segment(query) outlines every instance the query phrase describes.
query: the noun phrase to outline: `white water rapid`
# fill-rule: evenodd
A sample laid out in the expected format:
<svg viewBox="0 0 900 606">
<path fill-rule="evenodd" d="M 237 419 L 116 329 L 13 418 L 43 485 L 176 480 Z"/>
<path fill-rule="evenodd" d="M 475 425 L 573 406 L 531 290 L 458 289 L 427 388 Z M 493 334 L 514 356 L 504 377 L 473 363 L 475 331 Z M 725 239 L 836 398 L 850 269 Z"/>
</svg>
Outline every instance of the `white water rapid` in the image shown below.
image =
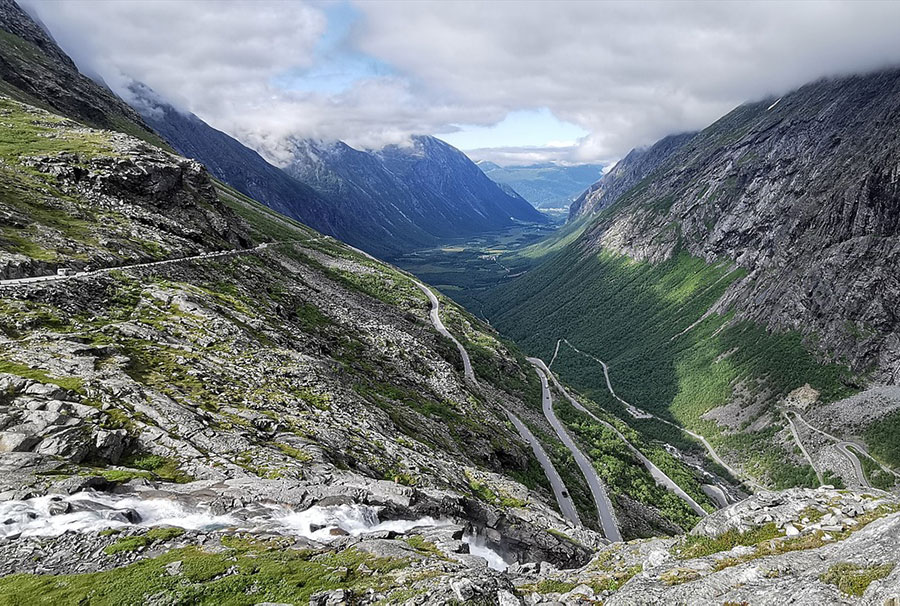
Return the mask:
<svg viewBox="0 0 900 606">
<path fill-rule="evenodd" d="M 395 520 L 380 522 L 377 508 L 361 505 L 315 506 L 299 512 L 281 505 L 263 504 L 249 515 L 216 514 L 204 507 L 192 507 L 173 499 L 151 498 L 88 492 L 83 492 L 68 496 L 50 496 L 0 502 L 0 537 L 25 536 L 58 536 L 68 531 L 87 532 L 131 526 L 147 527 L 173 526 L 191 530 L 212 531 L 226 529 L 274 532 L 289 535 L 298 535 L 324 542 L 340 534 L 355 536 L 378 531 L 405 532 L 415 527 L 444 525 L 449 522 L 426 517 L 415 520 Z"/>
<path fill-rule="evenodd" d="M 357 536 L 382 531 L 405 533 L 415 528 L 444 526 L 453 523 L 428 516 L 413 520 L 379 520 L 377 508 L 358 504 L 327 506 L 314 506 L 302 511 L 296 511 L 282 505 L 266 504 L 227 514 L 216 514 L 202 506 L 192 506 L 178 500 L 166 498 L 153 498 L 92 492 L 82 492 L 67 496 L 56 495 L 0 502 L 0 538 L 33 537 L 53 537 L 69 532 L 89 533 L 113 528 L 171 526 L 190 530 L 213 531 L 226 529 L 277 533 L 290 536 L 300 536 L 325 543 L 341 535 Z M 487 545 L 483 537 L 467 533 L 462 540 L 469 545 L 470 553 L 485 559 L 491 568 L 504 571 L 508 566 L 501 554 Z"/>
</svg>

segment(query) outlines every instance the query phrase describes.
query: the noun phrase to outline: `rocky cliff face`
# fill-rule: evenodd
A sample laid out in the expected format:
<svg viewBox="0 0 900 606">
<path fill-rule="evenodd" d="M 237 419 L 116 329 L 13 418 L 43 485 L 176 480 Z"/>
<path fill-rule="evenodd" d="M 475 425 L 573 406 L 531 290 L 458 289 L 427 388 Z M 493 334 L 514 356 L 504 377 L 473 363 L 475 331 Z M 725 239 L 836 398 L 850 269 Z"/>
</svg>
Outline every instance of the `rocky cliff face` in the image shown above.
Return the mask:
<svg viewBox="0 0 900 606">
<path fill-rule="evenodd" d="M 0 274 L 4 278 L 28 277 L 65 267 L 78 268 L 187 256 L 213 250 L 243 246 L 249 242 L 246 232 L 228 220 L 230 212 L 221 204 L 204 168 L 196 162 L 180 158 L 123 134 L 90 129 L 54 114 L 6 98 L 0 100 L 0 108 L 8 130 L 17 133 L 0 143 L 0 154 L 5 160 L 0 172 L 4 194 L 0 198 L 0 215 L 4 222 L 0 236 Z"/>
<path fill-rule="evenodd" d="M 897 340 L 898 319 L 892 308 L 900 293 L 894 270 L 900 260 L 900 139 L 889 126 L 900 116 L 900 70 L 815 83 L 783 97 L 740 107 L 680 147 L 639 186 L 620 197 L 618 208 L 598 220 L 581 241 L 586 248 L 615 250 L 636 259 L 658 262 L 684 250 L 711 263 L 727 258 L 748 273 L 727 291 L 717 309 L 735 309 L 739 315 L 781 330 L 795 329 L 818 338 L 822 350 L 833 359 L 845 359 L 856 369 L 873 371 L 872 379 L 894 383 L 900 356 L 900 344 Z"/>
<path fill-rule="evenodd" d="M 569 221 L 597 212 L 613 203 L 626 192 L 650 175 L 674 153 L 691 140 L 697 133 L 685 133 L 664 138 L 648 148 L 635 149 L 619 162 L 601 179 L 592 185 L 573 201 L 569 208 Z"/>
<path fill-rule="evenodd" d="M 855 439 L 881 451 L 881 461 L 896 463 L 897 444 L 876 428 L 897 426 L 897 400 L 881 398 L 878 385 L 896 385 L 900 360 L 896 303 L 900 291 L 897 283 L 900 141 L 889 125 L 900 116 L 900 70 L 816 82 L 780 98 L 741 106 L 698 134 L 657 144 L 658 158 L 645 164 L 646 153 L 633 153 L 583 197 L 579 208 L 587 227 L 573 243 L 514 282 L 497 289 L 489 311 L 492 323 L 530 351 L 549 358 L 562 337 L 608 365 L 618 394 L 630 402 L 713 439 L 731 463 L 762 482 L 773 486 L 816 485 L 823 472 L 839 474 L 848 485 L 860 481 L 834 446 L 843 439 Z M 808 385 L 816 395 L 806 405 L 810 415 L 849 406 L 862 421 L 831 425 L 834 437 L 803 455 L 788 424 L 791 395 Z M 563 348 L 559 372 L 597 400 L 605 397 L 609 407 L 630 415 L 617 400 L 606 397 L 607 385 L 595 361 Z M 802 444 L 822 436 L 800 424 Z M 651 430 L 659 437 L 670 433 L 660 428 Z"/>
</svg>

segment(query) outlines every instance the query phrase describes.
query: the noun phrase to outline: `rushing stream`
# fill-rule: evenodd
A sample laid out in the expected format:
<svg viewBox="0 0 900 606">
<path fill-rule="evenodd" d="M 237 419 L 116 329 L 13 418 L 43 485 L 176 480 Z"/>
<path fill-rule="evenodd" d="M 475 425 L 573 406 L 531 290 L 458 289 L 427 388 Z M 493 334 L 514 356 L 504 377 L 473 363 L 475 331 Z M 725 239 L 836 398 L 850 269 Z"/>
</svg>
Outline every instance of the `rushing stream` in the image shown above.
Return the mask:
<svg viewBox="0 0 900 606">
<path fill-rule="evenodd" d="M 341 535 L 357 536 L 382 531 L 407 532 L 418 527 L 434 527 L 452 524 L 447 520 L 438 520 L 430 516 L 412 520 L 379 520 L 377 508 L 363 505 L 314 506 L 300 512 L 278 504 L 258 504 L 255 509 L 218 515 L 205 508 L 166 498 L 142 498 L 134 496 L 87 492 L 83 492 L 68 496 L 46 496 L 23 500 L 0 501 L 0 538 L 31 537 L 53 537 L 69 532 L 95 532 L 109 528 L 171 526 L 200 531 L 233 530 L 277 533 L 304 537 L 321 542 L 327 542 Z M 508 566 L 501 555 L 490 547 L 482 537 L 468 533 L 462 540 L 469 545 L 470 553 L 484 558 L 492 569 L 504 570 Z"/>
<path fill-rule="evenodd" d="M 505 559 L 501 553 L 489 546 L 483 536 L 472 533 L 468 533 L 463 536 L 463 540 L 469 547 L 469 553 L 484 559 L 489 567 L 496 570 L 503 571 L 509 567 L 509 563 Z"/>
</svg>

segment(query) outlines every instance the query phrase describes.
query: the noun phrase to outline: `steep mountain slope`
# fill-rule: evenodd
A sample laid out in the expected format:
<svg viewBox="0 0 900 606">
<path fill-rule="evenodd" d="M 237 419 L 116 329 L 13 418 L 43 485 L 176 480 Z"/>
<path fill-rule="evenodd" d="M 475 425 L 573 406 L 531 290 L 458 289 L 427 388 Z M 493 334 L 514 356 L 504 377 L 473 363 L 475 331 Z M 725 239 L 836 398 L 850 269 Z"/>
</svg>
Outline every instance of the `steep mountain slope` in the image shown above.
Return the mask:
<svg viewBox="0 0 900 606">
<path fill-rule="evenodd" d="M 171 276 L 194 263 L 214 264 L 200 289 L 220 301 L 232 301 L 238 314 L 246 314 L 264 299 L 232 300 L 240 289 L 254 294 L 262 285 L 244 283 L 250 272 L 239 260 L 272 253 L 265 245 L 276 238 L 283 247 L 299 239 L 314 250 L 335 252 L 337 245 L 299 224 L 295 224 L 225 186 L 211 184 L 202 166 L 118 134 L 87 128 L 73 121 L 3 98 L 4 129 L 0 133 L 6 191 L 0 211 L 8 220 L 3 229 L 1 261 L 8 288 L 25 289 L 27 302 L 10 300 L 8 334 L 29 339 L 33 328 L 84 328 L 83 317 L 99 319 L 91 330 L 121 321 L 119 303 L 129 304 L 140 289 L 112 295 L 112 310 L 103 311 L 103 297 L 112 291 L 98 283 L 122 272 L 165 272 Z M 588 526 L 594 526 L 590 494 L 567 449 L 551 435 L 539 412 L 540 384 L 519 355 L 455 306 L 445 305 L 441 314 L 471 354 L 476 376 L 484 382 L 477 389 L 505 419 L 513 410 L 531 433 L 529 444 L 538 436 Z M 131 445 L 121 433 L 108 436 L 90 422 L 60 438 L 58 423 L 29 422 L 29 415 L 15 406 L 7 420 L 3 448 L 16 452 L 51 451 L 55 460 L 114 462 Z M 689 528 L 697 518 L 680 500 L 668 501 L 665 490 L 648 485 L 652 479 L 640 470 L 614 486 L 626 536 L 647 536 L 655 532 L 676 533 Z M 131 342 L 128 356 L 144 356 L 134 363 L 139 382 L 151 376 L 155 387 L 185 385 L 190 397 L 201 398 L 203 390 L 191 377 L 205 376 L 226 362 L 220 350 L 214 363 L 200 356 L 158 357 L 154 351 L 133 353 Z M 445 411 L 395 377 L 379 385 L 440 424 L 435 435 L 450 436 L 461 415 Z M 336 249 L 364 263 L 350 283 L 381 300 L 397 304 L 398 273 L 388 269 L 383 283 L 373 276 L 372 261 L 349 249 Z M 410 153 L 387 149 L 380 161 L 425 191 L 435 179 L 435 162 L 410 160 Z M 86 301 L 71 296 L 67 307 L 41 301 L 47 289 L 65 290 L 52 272 L 78 272 L 77 283 L 86 280 L 102 299 Z M 681 472 L 680 481 L 700 496 L 698 478 L 670 454 L 660 451 L 652 455 L 662 466 Z M 503 497 L 480 475 L 465 474 L 468 487 L 492 503 L 519 503 Z M 231 372 L 216 371 L 223 385 L 241 385 L 255 362 L 236 360 Z M 248 324 L 263 345 L 271 345 L 267 321 L 271 310 L 264 309 L 253 323 L 239 315 L 238 326 Z M 429 151 L 431 159 L 447 154 L 440 164 L 458 171 L 476 170 L 458 151 Z M 49 375 L 26 364 L 11 362 L 5 368 L 14 374 L 41 381 Z M 532 458 L 527 468 L 509 472 L 532 485 L 546 481 Z M 426 423 L 396 411 L 391 418 L 418 437 Z M 235 438 L 212 431 L 202 452 L 212 452 Z M 328 305 L 353 305 L 353 294 L 328 291 Z M 235 282 L 226 285 L 217 262 L 237 264 Z M 112 458 L 94 452 L 91 442 L 111 439 Z M 166 478 L 176 477 L 177 456 L 152 454 L 166 461 Z M 217 327 L 232 321 L 232 311 L 219 319 L 216 308 L 203 316 Z M 141 334 L 140 342 L 156 350 L 156 335 Z M 479 194 L 454 183 L 449 189 L 474 198 Z M 246 150 L 241 148 L 221 161 L 238 163 Z M 249 471 L 262 476 L 282 474 L 255 465 Z M 30 387 L 14 380 L 10 389 L 11 397 Z M 130 427 L 129 410 L 111 413 Z M 271 286 L 282 269 L 269 269 L 274 273 L 261 280 Z M 110 475 L 127 479 L 140 471 L 116 471 Z M 462 442 L 477 451 L 477 439 L 467 435 Z M 173 447 L 193 453 L 197 444 L 177 444 Z M 397 481 L 410 482 L 410 475 L 404 472 L 392 477 Z M 283 300 L 276 296 L 275 315 L 281 316 Z M 485 393 L 491 384 L 509 395 Z M 314 308 L 304 307 L 315 323 L 320 320 Z M 191 323 L 178 309 L 173 312 L 182 324 Z M 199 124 L 198 135 L 209 136 L 208 127 Z M 250 449 L 241 458 L 264 456 Z M 66 385 L 80 384 L 80 379 L 62 379 Z M 479 172 L 474 184 L 489 183 Z M 532 403 L 537 410 L 522 409 L 522 402 Z M 510 448 L 504 446 L 500 458 L 507 460 Z M 335 278 L 329 264 L 319 268 Z M 23 483 L 35 481 L 29 470 Z M 164 343 L 181 342 L 166 335 Z M 339 332 L 352 343 L 357 337 Z M 236 150 L 225 138 L 226 150 Z M 367 365 L 367 375 L 378 374 Z M 366 463 L 366 475 L 375 469 Z"/>
<path fill-rule="evenodd" d="M 466 519 L 483 519 L 529 551 L 558 545 L 560 561 L 584 558 L 583 548 L 550 535 L 532 541 L 532 513 L 514 523 L 503 510 L 531 509 L 553 525 L 562 520 L 550 507 L 544 477 L 503 411 L 515 411 L 538 430 L 540 417 L 528 409 L 534 379 L 524 362 L 448 302 L 445 316 L 479 342 L 478 372 L 482 379 L 477 389 L 457 372 L 455 351 L 430 327 L 427 300 L 410 278 L 229 190 L 214 186 L 201 166 L 121 135 L 92 129 L 5 98 L 2 150 L 7 182 L 18 194 L 1 200 L 4 216 L 22 217 L 6 236 L 39 276 L 61 265 L 94 267 L 78 275 L 46 280 L 13 280 L 0 284 L 2 307 L 0 449 L 4 498 L 40 493 L 63 481 L 76 488 L 121 484 L 132 479 L 241 481 L 265 495 L 284 488 L 283 479 L 317 497 L 387 492 L 395 514 L 415 504 L 445 516 L 454 514 L 440 500 L 447 495 Z M 582 533 L 564 522 L 559 531 Z M 512 478 L 528 482 L 534 493 Z"/>
<path fill-rule="evenodd" d="M 55 111 L 91 126 L 122 131 L 160 145 L 160 140 L 133 109 L 109 91 L 80 73 L 74 63 L 38 25 L 12 0 L 0 0 L 0 92 L 21 101 Z"/>
<path fill-rule="evenodd" d="M 222 220 L 218 213 L 224 212 L 202 166 L 192 161 L 174 157 L 150 145 L 138 143 L 128 135 L 91 130 L 75 122 L 1 97 L 0 108 L 6 124 L 0 135 L 0 151 L 4 162 L 0 170 L 0 278 L 9 279 L 44 273 L 63 267 L 82 269 L 89 266 L 136 263 L 245 245 L 250 241 L 246 232 Z M 200 200 L 202 204 L 185 205 L 185 200 Z"/>
<path fill-rule="evenodd" d="M 340 215 L 338 207 L 308 186 L 289 176 L 285 172 L 269 163 L 256 152 L 225 133 L 213 128 L 194 115 L 181 112 L 161 98 L 154 91 L 139 83 L 132 83 L 130 100 L 149 125 L 182 155 L 202 162 L 211 174 L 249 197 L 263 202 L 272 209 L 301 221 L 317 230 L 357 244 L 364 244 L 365 240 L 352 236 L 353 218 Z"/>
<path fill-rule="evenodd" d="M 896 384 L 900 352 L 897 309 L 900 211 L 897 173 L 900 140 L 892 127 L 900 114 L 900 71 L 816 82 L 780 99 L 741 106 L 670 153 L 667 159 L 625 191 L 604 195 L 601 181 L 598 211 L 579 238 L 544 264 L 498 292 L 491 317 L 497 327 L 534 352 L 549 356 L 562 336 L 606 363 L 623 399 L 708 435 L 750 474 L 777 485 L 815 481 L 813 471 L 797 449 L 778 406 L 796 403 L 813 411 L 871 384 Z M 889 449 L 871 428 L 897 419 L 898 399 L 860 396 L 851 405 L 863 408 L 859 421 L 835 430 L 842 436 L 867 436 L 882 453 Z M 564 347 L 559 358 L 567 377 L 599 401 L 606 385 L 599 365 Z M 815 465 L 840 473 L 848 484 L 858 480 L 834 464 L 833 443 L 818 446 Z M 627 414 L 620 404 L 607 397 L 606 406 Z M 814 389 L 787 397 L 808 382 Z M 673 429 L 657 425 L 658 435 L 671 434 Z"/>
<path fill-rule="evenodd" d="M 334 201 L 344 215 L 355 217 L 356 239 L 364 238 L 379 250 L 392 252 L 432 246 L 447 238 L 465 236 L 512 225 L 514 221 L 545 222 L 545 218 L 523 199 L 507 193 L 489 179 L 461 152 L 432 137 L 415 137 L 411 147 L 392 146 L 375 153 L 356 150 L 341 142 L 326 144 L 309 141 L 294 141 L 293 160 L 283 169 L 289 174 L 313 187 Z"/>
<path fill-rule="evenodd" d="M 453 219 L 453 225 L 435 225 L 434 229 L 444 229 L 454 232 L 464 229 L 478 229 L 486 222 L 493 227 L 509 225 L 513 220 L 543 223 L 547 220 L 520 196 L 499 186 L 485 176 L 467 156 L 452 146 L 434 137 L 420 136 L 413 138 L 410 146 L 388 146 L 375 153 L 387 169 L 414 190 L 419 190 L 438 209 L 442 199 L 456 200 L 457 206 L 443 211 L 448 220 Z"/>
<path fill-rule="evenodd" d="M 574 220 L 603 209 L 650 174 L 674 153 L 693 138 L 695 133 L 667 136 L 648 148 L 634 149 L 619 162 L 601 179 L 582 191 L 581 195 L 572 202 L 569 209 L 569 219 Z"/>
<path fill-rule="evenodd" d="M 603 169 L 603 165 L 585 165 L 567 166 L 548 163 L 524 166 L 509 166 L 503 167 L 490 162 L 479 162 L 478 165 L 486 175 L 498 183 L 510 186 L 537 208 L 555 208 L 568 207 L 576 197 L 597 181 Z"/>
<path fill-rule="evenodd" d="M 15 249 L 17 277 L 0 282 L 0 393 L 0 503 L 8 562 L 18 562 L 19 535 L 54 536 L 57 528 L 92 532 L 89 542 L 110 525 L 130 524 L 131 541 L 148 541 L 139 529 L 152 526 L 220 515 L 230 527 L 322 540 L 314 526 L 285 526 L 284 517 L 295 507 L 305 516 L 327 516 L 323 526 L 378 533 L 378 518 L 424 532 L 371 550 L 405 559 L 406 539 L 432 556 L 438 540 L 464 576 L 484 562 L 468 556 L 464 535 L 497 562 L 549 560 L 567 566 L 581 565 L 600 542 L 587 492 L 567 450 L 554 439 L 539 410 L 540 384 L 523 358 L 461 309 L 441 297 L 440 314 L 467 353 L 464 368 L 454 346 L 433 329 L 428 299 L 413 278 L 280 215 L 226 187 L 213 184 L 201 166 L 120 134 L 97 130 L 2 97 L 0 143 L 7 185 L 17 193 L 0 201 L 0 212 L 16 220 L 3 239 L 3 251 Z M 699 518 L 638 472 L 616 488 L 625 536 L 681 532 Z M 524 427 L 559 473 L 580 517 L 571 522 L 555 511 L 545 475 L 510 419 Z M 669 453 L 651 454 L 700 499 L 698 479 Z M 80 571 L 94 571 L 134 559 L 82 559 Z M 107 556 L 118 554 L 117 538 L 102 538 Z M 160 518 L 161 497 L 181 514 Z M 163 541 L 177 539 L 183 532 L 153 531 Z M 126 503 L 138 503 L 124 513 L 96 515 L 86 512 L 122 510 Z M 53 275 L 59 266 L 82 270 L 74 275 Z M 6 573 L 32 570 L 14 563 Z"/>
<path fill-rule="evenodd" d="M 350 242 L 365 241 L 370 250 L 393 252 L 433 245 L 446 238 L 466 236 L 512 225 L 515 221 L 546 222 L 546 218 L 520 197 L 507 193 L 489 179 L 461 152 L 432 137 L 414 137 L 410 147 L 390 146 L 378 152 L 358 151 L 341 142 L 327 144 L 308 140 L 293 141 L 292 160 L 283 168 L 287 173 L 312 187 L 330 199 L 345 217 L 354 217 Z"/>
<path fill-rule="evenodd" d="M 448 237 L 467 236 L 511 225 L 513 221 L 546 222 L 545 218 L 514 192 L 506 192 L 485 177 L 462 153 L 431 137 L 418 137 L 411 148 L 390 147 L 375 153 L 356 150 L 340 142 L 327 144 L 310 141 L 295 141 L 293 161 L 282 170 L 268 163 L 257 153 L 226 134 L 214 129 L 195 116 L 181 113 L 144 86 L 136 83 L 131 88 L 134 104 L 146 121 L 182 154 L 203 162 L 215 176 L 247 195 L 318 230 L 382 256 L 391 256 L 402 252 L 433 245 Z"/>
</svg>

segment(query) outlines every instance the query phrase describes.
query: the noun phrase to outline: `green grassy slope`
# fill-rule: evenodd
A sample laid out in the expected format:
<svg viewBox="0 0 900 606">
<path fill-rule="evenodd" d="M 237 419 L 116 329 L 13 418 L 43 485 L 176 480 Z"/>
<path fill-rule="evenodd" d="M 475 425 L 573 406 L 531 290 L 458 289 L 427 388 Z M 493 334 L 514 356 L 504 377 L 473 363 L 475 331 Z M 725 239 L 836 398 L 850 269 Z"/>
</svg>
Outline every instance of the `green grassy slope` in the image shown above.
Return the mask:
<svg viewBox="0 0 900 606">
<path fill-rule="evenodd" d="M 810 483 L 811 469 L 786 464 L 786 454 L 772 440 L 780 426 L 776 423 L 751 431 L 746 427 L 727 433 L 713 421 L 702 419 L 703 414 L 732 400 L 736 385 L 751 396 L 763 396 L 770 405 L 788 392 L 809 382 L 826 402 L 851 394 L 849 371 L 837 364 L 820 364 L 797 333 L 774 334 L 753 323 L 733 321 L 732 315 L 706 314 L 731 283 L 743 274 L 726 263 L 708 264 L 683 252 L 660 264 L 641 263 L 607 252 L 587 253 L 572 244 L 537 269 L 496 291 L 491 308 L 492 323 L 526 350 L 549 360 L 558 338 L 567 338 L 576 346 L 608 363 L 615 389 L 621 397 L 660 416 L 705 434 L 745 463 L 749 471 L 777 486 Z M 675 430 L 655 421 L 632 422 L 619 403 L 609 396 L 600 366 L 563 346 L 554 366 L 563 377 L 603 406 L 617 412 L 647 434 L 661 439 L 684 442 L 683 436 L 672 435 Z"/>
</svg>

